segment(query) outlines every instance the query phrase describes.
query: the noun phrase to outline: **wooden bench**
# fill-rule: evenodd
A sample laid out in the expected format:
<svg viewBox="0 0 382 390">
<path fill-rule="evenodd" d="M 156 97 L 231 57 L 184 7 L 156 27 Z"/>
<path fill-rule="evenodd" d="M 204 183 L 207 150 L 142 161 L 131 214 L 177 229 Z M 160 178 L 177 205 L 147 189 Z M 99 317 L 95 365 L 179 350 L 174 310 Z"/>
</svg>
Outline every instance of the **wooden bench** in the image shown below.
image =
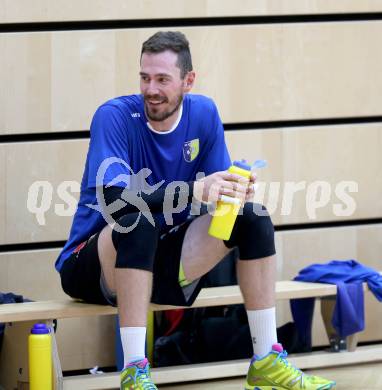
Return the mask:
<svg viewBox="0 0 382 390">
<path fill-rule="evenodd" d="M 112 307 L 84 303 L 68 299 L 69 300 L 44 301 L 14 304 L 0 305 L 0 322 L 46 321 L 50 324 L 52 319 L 107 315 L 113 315 L 117 313 L 117 309 Z M 153 380 L 158 384 L 170 383 L 245 375 L 248 365 L 248 359 L 201 364 L 186 365 L 152 369 Z M 344 365 L 348 364 L 375 361 L 378 355 L 382 358 L 382 344 L 357 348 L 355 352 L 334 353 L 322 352 L 295 355 L 290 357 L 291 362 L 302 369 Z M 56 388 L 61 390 L 78 389 L 114 389 L 119 387 L 119 373 L 90 375 L 82 375 L 63 377 L 56 344 L 54 339 L 54 361 L 56 376 Z M 322 298 L 336 295 L 336 285 L 298 282 L 294 281 L 278 281 L 276 285 L 276 299 L 281 300 L 296 298 L 307 298 L 311 297 Z M 243 303 L 242 297 L 238 286 L 228 286 L 203 289 L 192 307 L 207 307 Z M 172 309 L 177 307 L 151 304 L 149 309 L 156 311 Z M 364 291 L 368 291 L 367 285 L 364 283 Z"/>
</svg>

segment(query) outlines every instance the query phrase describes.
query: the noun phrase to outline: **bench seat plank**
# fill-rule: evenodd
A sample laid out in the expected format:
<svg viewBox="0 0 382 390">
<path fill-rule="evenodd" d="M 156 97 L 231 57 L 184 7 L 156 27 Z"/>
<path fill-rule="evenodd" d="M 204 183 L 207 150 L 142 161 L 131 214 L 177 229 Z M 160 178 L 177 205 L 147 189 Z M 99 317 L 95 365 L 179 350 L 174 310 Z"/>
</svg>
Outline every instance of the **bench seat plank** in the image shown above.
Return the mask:
<svg viewBox="0 0 382 390">
<path fill-rule="evenodd" d="M 79 317 L 95 316 L 102 315 L 112 315 L 117 313 L 117 309 L 109 306 L 90 304 L 77 301 L 70 299 L 65 300 L 40 301 L 34 302 L 0 305 L 0 323 L 7 322 L 42 320 Z M 306 298 L 311 297 L 322 297 L 336 294 L 336 286 L 331 284 L 311 283 L 292 281 L 278 281 L 276 284 L 276 299 Z M 207 307 L 242 303 L 243 300 L 238 286 L 223 286 L 203 289 L 194 303 L 192 307 Z M 150 309 L 154 311 L 159 311 L 178 308 L 174 306 L 150 304 Z M 364 282 L 364 290 L 367 291 L 367 286 Z"/>
</svg>

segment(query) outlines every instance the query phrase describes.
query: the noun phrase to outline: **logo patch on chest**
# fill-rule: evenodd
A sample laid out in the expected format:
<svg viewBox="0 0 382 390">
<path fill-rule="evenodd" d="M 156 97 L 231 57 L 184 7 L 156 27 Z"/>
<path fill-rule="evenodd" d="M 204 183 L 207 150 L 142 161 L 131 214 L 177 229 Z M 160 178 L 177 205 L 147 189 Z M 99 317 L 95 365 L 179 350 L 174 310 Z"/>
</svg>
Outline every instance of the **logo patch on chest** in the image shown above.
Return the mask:
<svg viewBox="0 0 382 390">
<path fill-rule="evenodd" d="M 199 140 L 198 138 L 190 141 L 185 142 L 183 146 L 183 155 L 186 162 L 191 162 L 196 158 L 199 153 Z"/>
</svg>

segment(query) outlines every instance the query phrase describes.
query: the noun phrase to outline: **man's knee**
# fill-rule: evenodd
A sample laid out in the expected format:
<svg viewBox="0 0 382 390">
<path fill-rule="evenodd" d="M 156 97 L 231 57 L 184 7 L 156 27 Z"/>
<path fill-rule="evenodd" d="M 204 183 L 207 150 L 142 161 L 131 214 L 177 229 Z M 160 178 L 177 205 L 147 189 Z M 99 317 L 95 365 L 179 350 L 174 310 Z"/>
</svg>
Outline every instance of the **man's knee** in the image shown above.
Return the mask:
<svg viewBox="0 0 382 390">
<path fill-rule="evenodd" d="M 119 218 L 117 224 L 123 229 L 113 230 L 112 235 L 112 240 L 117 252 L 116 261 L 116 268 L 132 268 L 152 271 L 154 262 L 155 254 L 157 248 L 159 236 L 159 228 L 157 223 L 153 225 L 143 215 L 139 215 L 139 213 L 131 213 Z"/>
<path fill-rule="evenodd" d="M 243 209 L 243 214 L 239 216 L 238 221 L 240 225 L 240 229 L 244 235 L 246 231 L 250 232 L 250 236 L 252 239 L 268 241 L 274 241 L 274 228 L 273 224 L 266 207 L 260 204 L 255 204 L 247 201 Z"/>
<path fill-rule="evenodd" d="M 237 217 L 233 231 L 229 240 L 224 243 L 230 248 L 235 246 L 239 248 L 239 253 L 240 259 L 245 260 L 256 259 L 266 257 L 275 254 L 274 233 L 274 227 L 270 217 L 265 207 L 261 205 L 247 202 L 243 209 L 243 213 Z"/>
</svg>

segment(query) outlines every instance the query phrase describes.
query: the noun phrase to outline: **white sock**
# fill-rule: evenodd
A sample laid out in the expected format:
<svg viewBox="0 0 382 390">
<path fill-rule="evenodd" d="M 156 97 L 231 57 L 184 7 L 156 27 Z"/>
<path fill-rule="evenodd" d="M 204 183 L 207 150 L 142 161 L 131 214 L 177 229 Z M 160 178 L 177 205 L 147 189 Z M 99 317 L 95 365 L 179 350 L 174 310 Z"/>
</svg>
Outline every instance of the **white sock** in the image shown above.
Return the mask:
<svg viewBox="0 0 382 390">
<path fill-rule="evenodd" d="M 144 360 L 145 356 L 146 327 L 121 327 L 120 330 L 121 339 L 124 356 L 124 368 L 130 363 L 135 361 Z"/>
<path fill-rule="evenodd" d="M 253 346 L 254 354 L 260 357 L 267 355 L 271 350 L 273 344 L 277 343 L 276 322 L 276 318 L 275 307 L 259 310 L 247 310 L 247 314 L 249 323 Z"/>
</svg>

